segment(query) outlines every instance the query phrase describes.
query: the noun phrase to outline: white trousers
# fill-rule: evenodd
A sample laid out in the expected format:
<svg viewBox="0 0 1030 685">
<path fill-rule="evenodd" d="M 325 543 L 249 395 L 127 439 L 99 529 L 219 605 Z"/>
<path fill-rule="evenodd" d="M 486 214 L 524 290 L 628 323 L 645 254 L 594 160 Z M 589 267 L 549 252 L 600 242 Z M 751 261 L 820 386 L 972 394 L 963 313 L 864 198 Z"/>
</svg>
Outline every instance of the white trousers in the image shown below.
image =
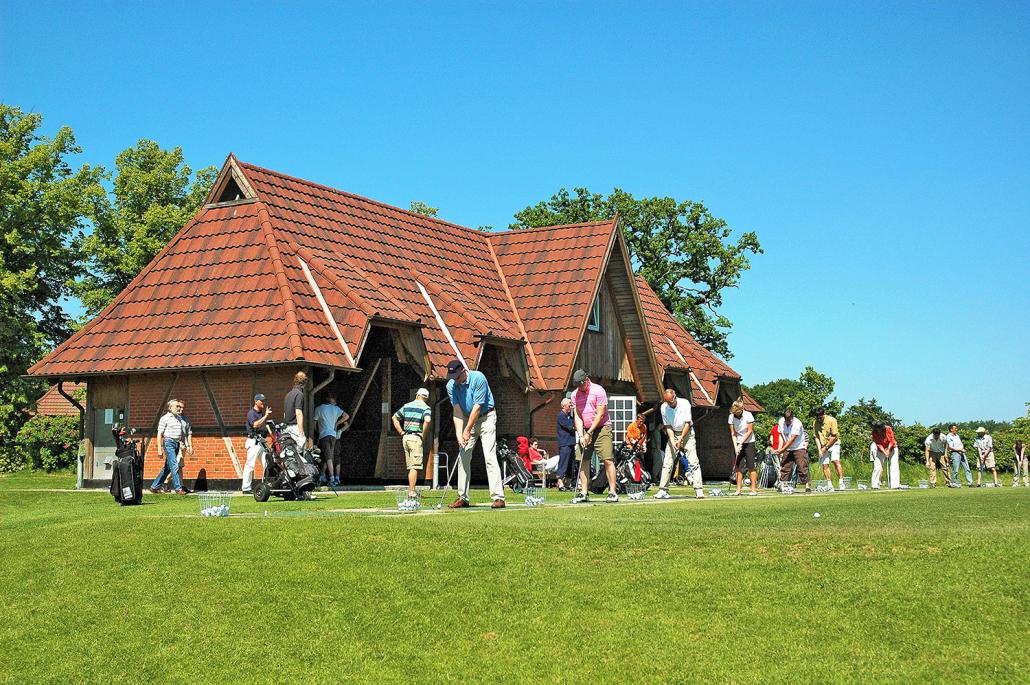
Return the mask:
<svg viewBox="0 0 1030 685">
<path fill-rule="evenodd" d="M 696 489 L 702 488 L 702 474 L 696 449 L 696 445 L 693 428 L 691 429 L 684 447 L 688 462 L 688 478 L 692 486 Z M 675 465 L 676 456 L 671 440 L 666 447 L 659 488 L 666 491 Z"/>
<path fill-rule="evenodd" d="M 253 438 L 248 438 L 245 444 L 247 452 L 247 457 L 242 477 L 242 489 L 247 490 L 251 489 L 254 476 L 255 468 L 258 457 L 261 456 L 263 469 L 267 467 L 264 457 L 265 448 L 261 442 Z"/>
<path fill-rule="evenodd" d="M 458 479 L 458 494 L 467 501 L 470 483 L 472 453 L 477 441 L 481 441 L 483 450 L 490 494 L 492 500 L 504 500 L 503 479 L 496 452 L 496 409 L 478 420 L 472 430 L 470 439 L 464 448 L 459 450 Z"/>
<path fill-rule="evenodd" d="M 897 446 L 888 453 L 886 459 L 888 462 L 888 487 L 893 489 L 900 487 L 900 471 Z M 873 469 L 871 479 L 871 486 L 874 490 L 880 488 L 881 478 L 883 474 L 883 469 L 885 457 L 877 448 L 873 457 Z"/>
</svg>

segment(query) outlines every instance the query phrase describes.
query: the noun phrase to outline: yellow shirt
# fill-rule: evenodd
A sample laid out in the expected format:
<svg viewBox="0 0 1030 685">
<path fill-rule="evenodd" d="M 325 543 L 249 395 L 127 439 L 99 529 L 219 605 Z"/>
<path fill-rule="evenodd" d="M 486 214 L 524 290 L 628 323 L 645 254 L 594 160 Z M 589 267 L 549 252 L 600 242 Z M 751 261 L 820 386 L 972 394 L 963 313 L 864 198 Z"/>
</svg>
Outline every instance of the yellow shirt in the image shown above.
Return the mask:
<svg viewBox="0 0 1030 685">
<path fill-rule="evenodd" d="M 814 429 L 819 445 L 826 446 L 832 436 L 836 438 L 838 444 L 840 439 L 839 434 L 838 422 L 833 416 L 825 415 L 822 420 L 816 419 Z"/>
</svg>

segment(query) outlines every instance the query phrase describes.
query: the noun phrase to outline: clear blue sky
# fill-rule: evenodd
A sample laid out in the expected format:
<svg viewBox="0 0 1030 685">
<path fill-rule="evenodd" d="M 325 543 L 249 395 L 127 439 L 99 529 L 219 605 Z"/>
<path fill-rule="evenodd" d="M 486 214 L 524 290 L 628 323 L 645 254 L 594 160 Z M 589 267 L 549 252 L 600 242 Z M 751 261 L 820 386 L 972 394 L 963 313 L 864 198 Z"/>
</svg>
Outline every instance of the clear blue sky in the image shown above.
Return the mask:
<svg viewBox="0 0 1030 685">
<path fill-rule="evenodd" d="M 506 226 L 514 212 L 568 185 L 701 200 L 738 230 L 756 230 L 765 248 L 723 310 L 734 321 L 732 365 L 751 383 L 798 375 L 806 363 L 834 377 L 844 401 L 873 396 L 905 420 L 1012 418 L 1022 414 L 1030 393 L 1030 4 L 1025 2 L 953 3 L 495 3 L 196 3 L 45 3 L 4 1 L 0 6 L 0 100 L 45 114 L 47 129 L 70 124 L 86 152 L 80 160 L 112 166 L 115 154 L 144 136 L 183 149 L 193 166 L 219 165 L 231 149 L 244 160 L 399 205 L 416 198 L 440 207 L 442 217 L 467 225 Z"/>
</svg>

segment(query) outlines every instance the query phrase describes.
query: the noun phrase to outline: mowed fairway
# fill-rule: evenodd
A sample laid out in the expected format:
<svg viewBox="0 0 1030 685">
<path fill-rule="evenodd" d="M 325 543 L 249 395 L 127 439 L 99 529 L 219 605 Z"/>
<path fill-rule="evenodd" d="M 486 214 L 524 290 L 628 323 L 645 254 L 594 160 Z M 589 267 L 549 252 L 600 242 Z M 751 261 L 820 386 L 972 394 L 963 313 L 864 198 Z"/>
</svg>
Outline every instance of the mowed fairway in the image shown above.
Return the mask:
<svg viewBox="0 0 1030 685">
<path fill-rule="evenodd" d="M 1021 489 L 824 494 L 548 507 L 419 514 L 334 513 L 332 509 L 393 508 L 391 492 L 322 496 L 316 503 L 257 502 L 234 498 L 230 519 L 201 518 L 196 497 L 146 496 L 145 506 L 119 508 L 107 494 L 28 490 L 68 486 L 68 477 L 14 476 L 0 479 L 0 679 L 4 682 L 348 682 L 375 683 L 497 682 L 809 682 L 1028 682 L 1030 491 Z"/>
</svg>

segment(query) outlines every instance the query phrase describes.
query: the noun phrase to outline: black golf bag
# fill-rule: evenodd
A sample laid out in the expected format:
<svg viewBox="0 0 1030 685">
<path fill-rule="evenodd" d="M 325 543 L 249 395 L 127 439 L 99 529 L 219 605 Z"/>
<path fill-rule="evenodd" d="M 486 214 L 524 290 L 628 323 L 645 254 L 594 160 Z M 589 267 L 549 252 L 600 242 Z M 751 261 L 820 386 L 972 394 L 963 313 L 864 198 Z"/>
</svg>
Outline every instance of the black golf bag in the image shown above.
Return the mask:
<svg viewBox="0 0 1030 685">
<path fill-rule="evenodd" d="M 507 468 L 507 476 L 503 484 L 517 493 L 523 492 L 533 481 L 533 476 L 526 467 L 521 457 L 509 447 L 507 440 L 502 439 L 497 441 L 497 455 Z"/>
<path fill-rule="evenodd" d="M 780 464 L 778 456 L 773 452 L 767 451 L 760 463 L 757 487 L 770 488 L 775 487 L 779 478 Z"/>
<path fill-rule="evenodd" d="M 126 438 L 126 429 L 115 424 L 112 428 L 112 432 L 116 445 L 116 453 L 113 465 L 110 492 L 116 501 L 123 506 L 141 504 L 143 496 L 143 478 L 144 456 L 139 452 L 136 441 Z"/>
</svg>

